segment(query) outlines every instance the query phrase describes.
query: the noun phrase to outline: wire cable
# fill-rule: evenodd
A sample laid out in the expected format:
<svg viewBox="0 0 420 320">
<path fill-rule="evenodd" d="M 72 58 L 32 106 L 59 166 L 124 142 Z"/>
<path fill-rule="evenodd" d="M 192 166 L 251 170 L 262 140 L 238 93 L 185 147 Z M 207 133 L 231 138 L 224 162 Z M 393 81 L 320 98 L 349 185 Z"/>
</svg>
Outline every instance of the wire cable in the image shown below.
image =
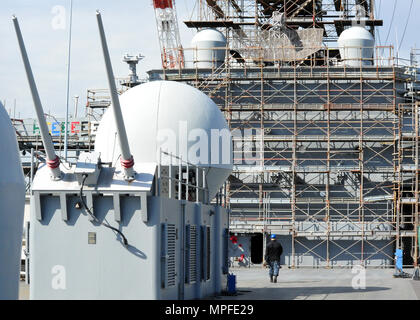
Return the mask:
<svg viewBox="0 0 420 320">
<path fill-rule="evenodd" d="M 409 10 L 408 15 L 405 26 L 403 34 L 399 45 L 398 49 L 399 51 L 401 47 L 404 39 L 407 28 L 411 13 L 414 0 L 411 0 L 411 2 Z"/>
<path fill-rule="evenodd" d="M 80 199 L 85 210 L 94 221 L 116 232 L 122 237 L 124 246 L 128 247 L 128 243 L 127 239 L 121 231 L 104 222 L 100 222 L 97 218 L 88 207 L 83 198 L 83 190 L 84 184 L 88 176 L 89 175 L 85 174 L 84 173 L 82 181 L 79 195 Z"/>
<path fill-rule="evenodd" d="M 394 3 L 393 11 L 390 24 L 384 45 L 386 45 L 387 42 L 389 38 L 390 33 L 394 18 L 396 9 L 396 7 L 398 0 L 395 0 Z"/>
<path fill-rule="evenodd" d="M 381 7 L 382 2 L 380 1 L 374 3 L 378 5 L 375 10 L 376 12 L 376 18 L 379 19 L 380 19 L 380 15 Z M 378 37 L 379 45 L 382 46 L 382 44 L 379 30 L 376 28 L 374 29 L 377 36 Z"/>
</svg>

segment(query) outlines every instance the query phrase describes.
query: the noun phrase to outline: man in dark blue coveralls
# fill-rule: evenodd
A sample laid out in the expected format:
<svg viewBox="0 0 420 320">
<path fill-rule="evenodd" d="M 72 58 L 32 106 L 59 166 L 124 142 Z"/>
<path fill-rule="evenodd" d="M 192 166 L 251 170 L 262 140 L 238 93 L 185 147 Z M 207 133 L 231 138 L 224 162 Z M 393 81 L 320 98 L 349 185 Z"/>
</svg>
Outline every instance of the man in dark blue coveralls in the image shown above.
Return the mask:
<svg viewBox="0 0 420 320">
<path fill-rule="evenodd" d="M 266 246 L 265 260 L 269 265 L 270 269 L 269 270 L 270 282 L 275 282 L 276 284 L 280 266 L 280 258 L 283 250 L 281 245 L 280 243 L 276 241 L 276 235 L 272 234 L 270 238 L 270 243 Z"/>
</svg>

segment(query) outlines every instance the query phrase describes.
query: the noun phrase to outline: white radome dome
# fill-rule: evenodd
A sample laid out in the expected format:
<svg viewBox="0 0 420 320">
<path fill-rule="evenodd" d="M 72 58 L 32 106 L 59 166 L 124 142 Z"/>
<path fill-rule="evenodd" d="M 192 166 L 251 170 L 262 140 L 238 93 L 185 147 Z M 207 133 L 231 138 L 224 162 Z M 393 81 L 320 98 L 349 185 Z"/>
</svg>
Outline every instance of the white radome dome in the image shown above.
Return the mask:
<svg viewBox="0 0 420 320">
<path fill-rule="evenodd" d="M 372 61 L 374 50 L 375 41 L 374 38 L 370 32 L 364 28 L 359 26 L 353 26 L 343 31 L 340 35 L 338 41 L 339 48 L 341 57 L 345 65 L 355 67 L 365 66 L 372 65 Z"/>
<path fill-rule="evenodd" d="M 232 143 L 229 128 L 222 113 L 214 102 L 206 95 L 197 89 L 183 83 L 168 81 L 153 81 L 131 88 L 120 96 L 120 102 L 131 153 L 136 163 L 147 162 L 158 162 L 159 153 L 160 149 L 169 151 L 190 162 L 206 169 L 206 179 L 210 194 L 212 198 L 232 171 Z M 96 136 L 95 151 L 100 153 L 102 161 L 116 163 L 120 154 L 120 149 L 116 133 L 114 116 L 112 110 L 108 109 L 101 121 Z M 212 130 L 214 134 L 218 132 L 225 134 L 225 143 L 222 143 L 223 139 L 216 135 L 216 139 L 212 138 Z M 199 138 L 204 144 L 198 144 Z M 173 137 L 172 141 L 169 137 Z"/>
<path fill-rule="evenodd" d="M 345 40 L 356 39 L 363 39 L 371 41 L 375 41 L 371 33 L 363 27 L 357 26 L 353 26 L 347 29 L 346 29 L 340 34 L 339 41 Z"/>
<path fill-rule="evenodd" d="M 2 152 L 0 159 L 0 262 L 0 300 L 7 299 L 18 299 L 18 292 L 23 224 L 25 197 L 25 184 L 17 142 L 16 138 L 16 134 L 9 117 L 2 104 L 0 102 L 0 149 Z"/>
<path fill-rule="evenodd" d="M 226 38 L 223 34 L 223 33 L 215 29 L 208 28 L 210 29 L 205 29 L 200 31 L 195 35 L 191 41 L 192 44 L 195 44 L 199 42 L 219 42 L 225 44 L 227 43 Z"/>
<path fill-rule="evenodd" d="M 226 37 L 219 31 L 215 29 L 205 29 L 200 31 L 195 35 L 191 41 L 191 46 L 193 50 L 194 62 L 194 66 L 200 68 L 212 68 L 217 67 L 224 63 L 226 54 L 226 50 L 227 42 Z"/>
</svg>

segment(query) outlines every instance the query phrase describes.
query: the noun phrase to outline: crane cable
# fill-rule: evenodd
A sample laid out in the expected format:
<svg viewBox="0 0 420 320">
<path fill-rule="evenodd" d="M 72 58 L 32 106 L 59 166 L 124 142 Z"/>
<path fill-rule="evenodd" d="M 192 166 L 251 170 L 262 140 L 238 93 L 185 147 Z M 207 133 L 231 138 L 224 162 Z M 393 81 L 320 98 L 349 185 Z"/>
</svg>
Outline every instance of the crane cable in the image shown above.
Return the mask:
<svg viewBox="0 0 420 320">
<path fill-rule="evenodd" d="M 399 51 L 401 47 L 403 42 L 404 38 L 407 28 L 411 13 L 411 11 L 413 4 L 414 0 L 411 0 L 411 2 L 408 15 L 405 26 L 403 34 L 398 48 Z"/>
</svg>

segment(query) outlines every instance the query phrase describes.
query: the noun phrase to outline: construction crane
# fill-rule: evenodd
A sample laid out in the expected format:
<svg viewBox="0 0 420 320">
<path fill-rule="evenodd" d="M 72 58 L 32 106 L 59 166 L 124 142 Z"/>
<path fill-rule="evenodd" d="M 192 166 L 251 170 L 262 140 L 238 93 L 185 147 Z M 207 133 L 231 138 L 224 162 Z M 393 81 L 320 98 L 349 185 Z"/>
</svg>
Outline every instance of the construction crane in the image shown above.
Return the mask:
<svg viewBox="0 0 420 320">
<path fill-rule="evenodd" d="M 161 53 L 162 67 L 165 69 L 175 69 L 184 67 L 184 55 L 182 46 L 180 40 L 178 24 L 176 15 L 175 0 L 153 0 L 153 4 L 155 13 L 157 27 Z"/>
</svg>

